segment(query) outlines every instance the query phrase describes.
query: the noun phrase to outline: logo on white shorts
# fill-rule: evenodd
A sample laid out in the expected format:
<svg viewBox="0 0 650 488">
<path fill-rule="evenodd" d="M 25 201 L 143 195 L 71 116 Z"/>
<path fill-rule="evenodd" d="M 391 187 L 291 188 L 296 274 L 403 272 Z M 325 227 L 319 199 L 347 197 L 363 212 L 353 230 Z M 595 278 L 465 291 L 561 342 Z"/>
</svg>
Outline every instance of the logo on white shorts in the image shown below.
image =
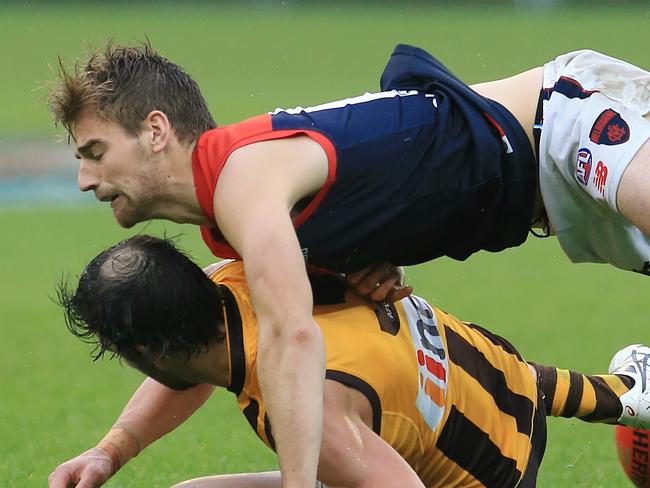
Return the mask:
<svg viewBox="0 0 650 488">
<path fill-rule="evenodd" d="M 594 174 L 593 182 L 596 188 L 600 194 L 604 196 L 605 189 L 605 185 L 607 181 L 608 173 L 608 169 L 606 165 L 602 161 L 598 161 Z"/>
<path fill-rule="evenodd" d="M 581 183 L 585 186 L 588 184 L 591 171 L 592 163 L 592 155 L 590 151 L 585 148 L 580 148 L 577 155 L 576 176 L 577 181 Z"/>
<path fill-rule="evenodd" d="M 590 133 L 590 140 L 596 144 L 609 145 L 615 145 L 622 144 L 628 141 L 630 137 L 630 130 L 629 126 L 619 113 L 611 109 L 607 109 L 600 114 L 592 126 Z"/>
</svg>

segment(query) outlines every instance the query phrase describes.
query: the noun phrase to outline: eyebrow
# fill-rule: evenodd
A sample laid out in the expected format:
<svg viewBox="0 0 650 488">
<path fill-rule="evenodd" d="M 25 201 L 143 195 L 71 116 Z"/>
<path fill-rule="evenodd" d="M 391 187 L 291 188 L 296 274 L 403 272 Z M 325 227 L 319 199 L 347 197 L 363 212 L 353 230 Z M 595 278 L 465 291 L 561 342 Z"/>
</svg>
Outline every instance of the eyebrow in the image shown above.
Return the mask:
<svg viewBox="0 0 650 488">
<path fill-rule="evenodd" d="M 87 154 L 92 147 L 93 146 L 98 143 L 103 142 L 99 139 L 91 139 L 83 145 L 76 148 L 75 156 L 78 160 L 79 159 L 81 154 L 82 155 Z"/>
</svg>

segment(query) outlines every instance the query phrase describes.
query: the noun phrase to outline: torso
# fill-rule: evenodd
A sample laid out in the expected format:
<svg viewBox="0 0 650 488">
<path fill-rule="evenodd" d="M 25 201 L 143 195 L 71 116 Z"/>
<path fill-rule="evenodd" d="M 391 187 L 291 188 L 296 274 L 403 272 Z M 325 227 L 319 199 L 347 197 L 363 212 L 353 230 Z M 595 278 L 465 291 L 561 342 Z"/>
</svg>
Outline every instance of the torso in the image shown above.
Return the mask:
<svg viewBox="0 0 650 488">
<path fill-rule="evenodd" d="M 323 332 L 327 353 L 326 364 L 328 380 L 347 387 L 352 409 L 408 462 L 428 487 L 458 486 L 480 487 L 479 479 L 489 486 L 514 486 L 527 466 L 533 426 L 531 421 L 537 402 L 536 384 L 526 364 L 508 343 L 493 335 L 462 323 L 416 297 L 374 310 L 358 297 L 337 290 L 336 286 L 319 287 L 314 284 L 316 302 L 315 319 Z M 211 279 L 226 285 L 234 295 L 241 313 L 236 316 L 228 313 L 228 331 L 231 350 L 231 361 L 240 386 L 235 391 L 242 411 L 262 440 L 273 448 L 274 442 L 257 378 L 256 363 L 257 327 L 241 263 L 234 263 L 220 269 Z M 456 437 L 471 434 L 475 449 L 460 448 Z M 236 334 L 242 338 L 237 346 Z"/>
<path fill-rule="evenodd" d="M 203 192 L 202 207 L 209 216 L 220 171 L 240 158 L 243 153 L 258 153 L 261 167 L 273 171 L 276 163 L 292 159 L 297 175 L 306 171 L 327 172 L 324 184 L 314 196 L 314 187 L 292 209 L 296 231 L 303 253 L 311 264 L 339 271 L 350 271 L 378 261 L 390 261 L 396 264 L 416 264 L 444 255 L 462 260 L 480 249 L 495 251 L 519 244 L 525 240 L 531 220 L 536 173 L 532 148 L 517 120 L 502 108 L 481 98 L 482 107 L 478 107 L 468 100 L 460 105 L 444 92 L 429 94 L 412 90 L 376 93 L 307 109 L 281 111 L 206 133 L 197 144 L 198 161 L 203 161 L 205 178 L 197 180 L 197 194 Z M 215 254 L 222 257 L 237 257 L 215 228 L 204 228 L 201 232 Z M 301 158 L 307 152 L 315 156 Z M 283 152 L 287 157 L 276 157 Z"/>
</svg>

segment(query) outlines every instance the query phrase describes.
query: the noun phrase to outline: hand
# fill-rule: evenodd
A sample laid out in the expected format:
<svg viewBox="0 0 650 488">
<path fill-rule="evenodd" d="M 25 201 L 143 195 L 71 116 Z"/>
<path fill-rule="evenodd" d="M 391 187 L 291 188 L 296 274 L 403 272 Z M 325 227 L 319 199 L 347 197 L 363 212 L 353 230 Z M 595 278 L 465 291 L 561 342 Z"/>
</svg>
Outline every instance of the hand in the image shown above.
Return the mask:
<svg viewBox="0 0 650 488">
<path fill-rule="evenodd" d="M 404 284 L 404 269 L 401 267 L 397 267 L 387 262 L 383 262 L 368 266 L 353 273 L 346 275 L 346 280 L 355 288 L 358 293 L 375 301 L 380 301 L 384 300 L 394 302 L 401 300 L 412 293 L 412 287 Z"/>
<path fill-rule="evenodd" d="M 96 448 L 93 448 L 60 465 L 48 476 L 49 488 L 96 488 L 101 486 L 111 477 L 114 472 L 113 462 L 109 456 L 101 450 Z"/>
</svg>

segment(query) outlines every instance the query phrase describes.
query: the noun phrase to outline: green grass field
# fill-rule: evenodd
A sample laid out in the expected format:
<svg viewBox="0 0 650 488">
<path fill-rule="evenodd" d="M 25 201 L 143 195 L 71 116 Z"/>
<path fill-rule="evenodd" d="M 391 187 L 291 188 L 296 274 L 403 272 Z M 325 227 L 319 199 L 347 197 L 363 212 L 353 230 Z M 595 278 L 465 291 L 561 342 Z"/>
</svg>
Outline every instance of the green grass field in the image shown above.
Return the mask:
<svg viewBox="0 0 650 488">
<path fill-rule="evenodd" d="M 5 140 L 55 136 L 42 100 L 44 82 L 53 77 L 48 65 L 55 65 L 58 53 L 68 58 L 83 55 L 85 44 L 101 45 L 108 36 L 125 42 L 148 36 L 154 46 L 193 73 L 203 89 L 218 122 L 225 123 L 279 106 L 305 105 L 376 89 L 383 64 L 396 41 L 414 43 L 433 51 L 469 83 L 504 76 L 540 64 L 561 52 L 589 46 L 649 67 L 647 51 L 650 10 L 641 6 L 535 11 L 518 8 L 346 7 L 269 6 L 263 3 L 236 7 L 213 7 L 163 2 L 104 9 L 77 4 L 63 8 L 41 4 L 0 8 L 0 56 L 6 67 L 0 82 L 0 151 Z M 17 487 L 43 486 L 48 473 L 62 461 L 93 445 L 104 434 L 142 377 L 116 362 L 90 363 L 89 349 L 66 332 L 60 309 L 53 303 L 56 283 L 67 274 L 74 280 L 85 264 L 103 248 L 136 232 L 183 234 L 179 243 L 203 265 L 211 260 L 194 227 L 154 223 L 126 231 L 115 226 L 109 208 L 97 206 L 14 206 L 0 210 L 0 329 L 3 339 L 0 348 L 0 486 Z M 601 266 L 570 264 L 554 240 L 541 241 L 531 238 L 525 246 L 499 254 L 481 253 L 462 263 L 443 259 L 407 271 L 419 294 L 458 317 L 479 323 L 509 338 L 528 359 L 595 373 L 605 371 L 612 353 L 625 344 L 650 340 L 644 308 L 647 278 Z M 186 478 L 220 472 L 273 469 L 275 457 L 258 441 L 237 410 L 233 396 L 221 391 L 185 425 L 141 454 L 107 485 L 111 487 L 163 487 Z M 609 487 L 628 486 L 615 455 L 612 427 L 586 425 L 574 420 L 550 419 L 547 453 L 539 478 L 540 487 Z"/>
</svg>

